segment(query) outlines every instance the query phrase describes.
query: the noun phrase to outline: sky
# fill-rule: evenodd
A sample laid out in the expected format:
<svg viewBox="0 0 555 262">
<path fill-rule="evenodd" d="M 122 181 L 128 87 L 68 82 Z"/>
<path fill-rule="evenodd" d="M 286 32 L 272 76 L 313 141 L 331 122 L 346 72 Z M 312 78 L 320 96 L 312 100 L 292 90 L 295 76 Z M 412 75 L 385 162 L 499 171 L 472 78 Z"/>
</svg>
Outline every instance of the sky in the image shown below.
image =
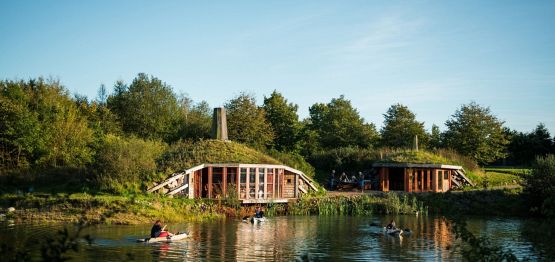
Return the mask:
<svg viewBox="0 0 555 262">
<path fill-rule="evenodd" d="M 140 71 L 152 75 L 171 85 L 177 94 L 186 94 L 195 101 L 205 100 L 213 107 L 222 106 L 225 102 L 243 92 L 254 94 L 259 104 L 274 90 L 281 92 L 289 101 L 299 105 L 300 118 L 308 117 L 308 108 L 315 103 L 326 103 L 341 95 L 350 100 L 366 121 L 383 126 L 383 115 L 390 106 L 397 103 L 405 104 L 429 130 L 434 123 L 444 130 L 444 123 L 462 105 L 473 101 L 488 107 L 509 128 L 525 132 L 532 130 L 542 121 L 553 134 L 555 130 L 555 1 L 264 1 L 14 1 L 0 0 L 0 79 L 29 79 L 41 76 L 59 79 L 72 93 L 94 98 L 101 83 L 111 89 L 117 80 L 129 83 Z"/>
</svg>

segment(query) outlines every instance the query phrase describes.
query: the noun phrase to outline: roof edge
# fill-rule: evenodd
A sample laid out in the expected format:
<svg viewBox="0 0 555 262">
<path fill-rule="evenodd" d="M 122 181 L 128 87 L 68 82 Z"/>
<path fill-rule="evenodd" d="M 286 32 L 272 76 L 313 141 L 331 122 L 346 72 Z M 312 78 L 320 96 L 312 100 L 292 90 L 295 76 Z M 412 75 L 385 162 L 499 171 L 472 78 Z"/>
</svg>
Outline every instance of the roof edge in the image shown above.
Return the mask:
<svg viewBox="0 0 555 262">
<path fill-rule="evenodd" d="M 400 163 L 390 162 L 386 162 L 384 163 L 375 163 L 371 166 L 376 167 L 382 167 L 403 168 L 427 168 L 446 169 L 450 169 L 459 170 L 464 168 L 461 166 L 452 165 L 438 164 L 432 164 L 410 163 Z"/>
</svg>

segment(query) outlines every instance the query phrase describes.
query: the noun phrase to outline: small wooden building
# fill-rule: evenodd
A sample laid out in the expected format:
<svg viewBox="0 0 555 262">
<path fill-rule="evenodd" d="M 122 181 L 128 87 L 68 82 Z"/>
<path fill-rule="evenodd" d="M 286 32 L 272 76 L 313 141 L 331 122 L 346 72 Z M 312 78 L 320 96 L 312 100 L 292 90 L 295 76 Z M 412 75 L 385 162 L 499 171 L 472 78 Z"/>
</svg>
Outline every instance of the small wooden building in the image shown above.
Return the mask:
<svg viewBox="0 0 555 262">
<path fill-rule="evenodd" d="M 161 192 L 168 195 L 180 194 L 192 198 L 224 199 L 232 194 L 236 194 L 237 198 L 243 203 L 266 203 L 270 202 L 281 203 L 298 198 L 301 194 L 306 193 L 310 190 L 317 190 L 312 181 L 301 171 L 282 165 L 256 164 L 204 164 L 185 170 L 184 172 L 174 174 L 168 179 L 148 190 L 150 192 Z"/>
<path fill-rule="evenodd" d="M 387 192 L 388 191 L 423 192 L 445 192 L 453 188 L 472 183 L 464 174 L 464 169 L 460 166 L 437 164 L 396 163 L 376 163 L 372 166 L 378 170 L 379 182 L 378 190 Z"/>
</svg>

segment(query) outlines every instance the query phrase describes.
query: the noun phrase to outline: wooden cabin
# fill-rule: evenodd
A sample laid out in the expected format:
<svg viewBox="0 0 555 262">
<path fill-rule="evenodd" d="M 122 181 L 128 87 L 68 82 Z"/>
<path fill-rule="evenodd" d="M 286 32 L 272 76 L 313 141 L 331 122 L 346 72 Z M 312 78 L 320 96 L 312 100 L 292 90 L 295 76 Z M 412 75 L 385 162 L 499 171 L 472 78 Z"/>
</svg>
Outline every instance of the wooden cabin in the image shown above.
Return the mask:
<svg viewBox="0 0 555 262">
<path fill-rule="evenodd" d="M 311 190 L 317 190 L 313 182 L 301 171 L 282 165 L 256 164 L 202 164 L 186 170 L 184 172 L 173 174 L 171 177 L 148 190 L 148 192 L 160 192 L 169 195 L 181 195 L 191 198 L 224 199 L 234 193 L 242 203 L 267 203 L 271 202 L 282 203 L 297 199 L 301 194 L 306 193 Z"/>
<path fill-rule="evenodd" d="M 460 166 L 437 164 L 396 163 L 375 163 L 373 166 L 378 172 L 379 181 L 378 190 L 387 192 L 388 191 L 423 192 L 445 192 L 456 187 L 460 187 L 466 184 L 474 185 L 464 174 L 464 169 Z"/>
</svg>

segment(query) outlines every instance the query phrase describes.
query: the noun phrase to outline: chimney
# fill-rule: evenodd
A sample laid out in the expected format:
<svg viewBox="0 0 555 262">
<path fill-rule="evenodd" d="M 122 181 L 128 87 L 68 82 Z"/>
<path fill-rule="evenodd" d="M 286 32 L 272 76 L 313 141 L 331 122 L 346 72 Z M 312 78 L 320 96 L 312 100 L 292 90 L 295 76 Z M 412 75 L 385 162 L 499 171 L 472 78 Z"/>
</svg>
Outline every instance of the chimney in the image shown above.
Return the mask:
<svg viewBox="0 0 555 262">
<path fill-rule="evenodd" d="M 224 141 L 228 140 L 227 126 L 226 113 L 225 108 L 221 107 L 217 108 L 214 108 L 212 124 L 211 133 L 212 138 L 215 139 L 220 140 L 224 140 Z"/>
<path fill-rule="evenodd" d="M 418 137 L 419 136 L 415 135 L 414 142 L 414 150 L 418 152 L 419 151 L 418 142 Z"/>
</svg>

